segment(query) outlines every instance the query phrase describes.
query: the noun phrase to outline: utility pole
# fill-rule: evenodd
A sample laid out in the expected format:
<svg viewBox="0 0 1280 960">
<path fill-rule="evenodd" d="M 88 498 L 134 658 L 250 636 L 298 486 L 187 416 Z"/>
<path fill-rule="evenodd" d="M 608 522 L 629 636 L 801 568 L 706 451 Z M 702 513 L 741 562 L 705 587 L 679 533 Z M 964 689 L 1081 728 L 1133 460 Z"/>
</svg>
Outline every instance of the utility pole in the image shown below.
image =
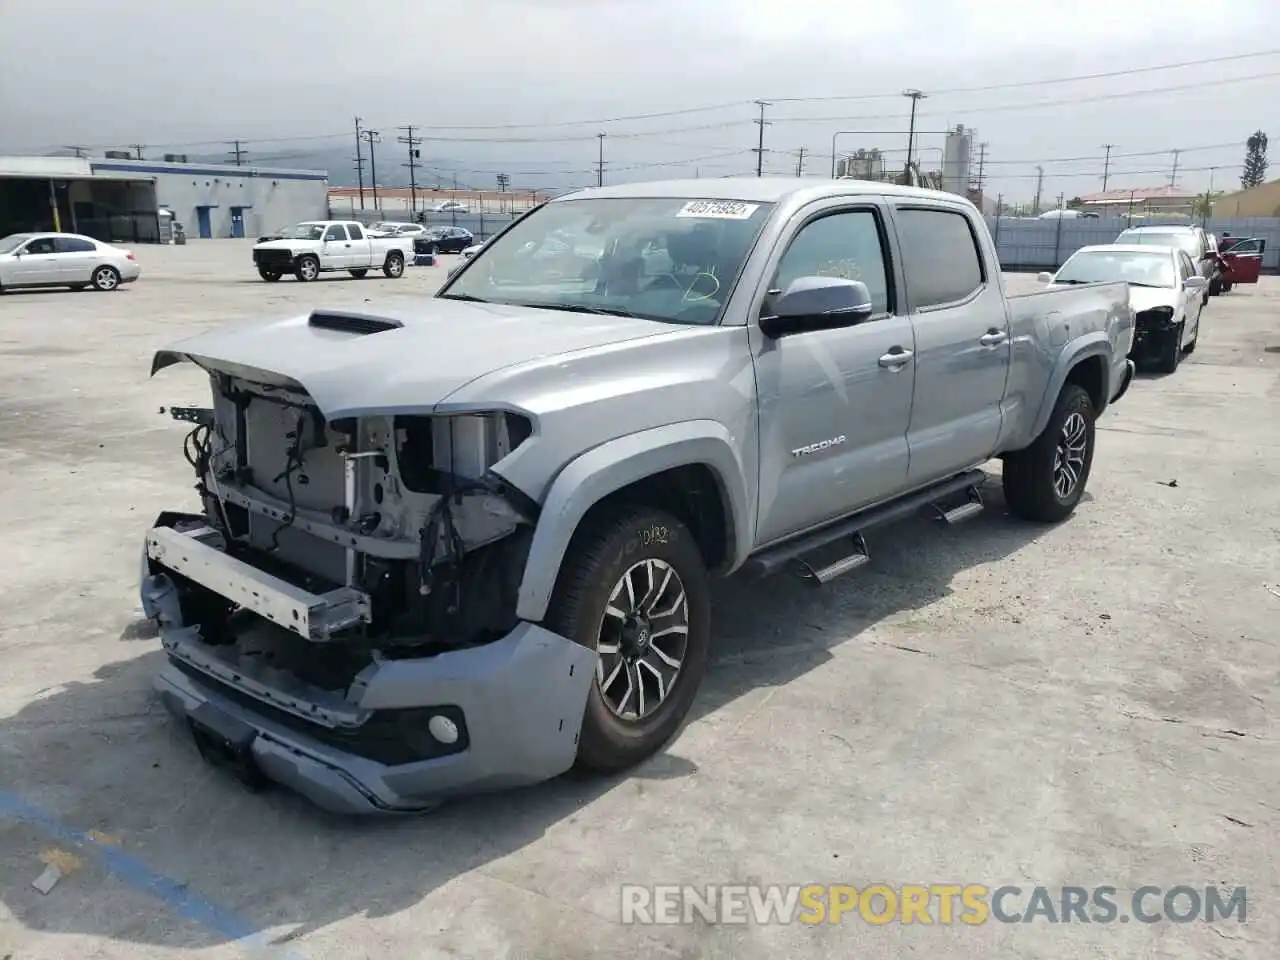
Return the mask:
<svg viewBox="0 0 1280 960">
<path fill-rule="evenodd" d="M 1102 178 L 1102 190 L 1106 192 L 1109 176 L 1109 166 L 1111 154 L 1114 145 L 1110 144 L 1103 145 L 1106 152 L 1104 162 L 1104 168 Z"/>
<path fill-rule="evenodd" d="M 419 166 L 420 151 L 417 145 L 421 143 L 421 138 L 414 137 L 414 125 L 405 125 L 397 128 L 406 131 L 406 135 L 398 138 L 398 142 L 408 145 L 408 163 L 402 165 L 409 169 L 411 196 L 411 212 L 416 214 L 416 170 Z"/>
<path fill-rule="evenodd" d="M 597 186 L 603 186 L 604 160 L 604 144 L 606 133 L 602 132 L 597 134 L 599 146 L 598 154 L 597 175 Z"/>
<path fill-rule="evenodd" d="M 928 96 L 921 91 L 913 88 L 903 92 L 903 96 L 911 98 L 911 106 L 906 165 L 905 170 L 909 183 L 914 143 L 914 131 L 918 102 Z"/>
<path fill-rule="evenodd" d="M 141 160 L 145 159 L 144 155 L 145 145 L 141 144 L 132 144 L 135 153 L 136 159 Z"/>
<path fill-rule="evenodd" d="M 375 210 L 380 210 L 377 190 L 376 163 L 374 145 L 381 142 L 379 131 L 365 129 L 362 133 L 368 145 L 371 178 L 371 185 L 373 205 Z"/>
<path fill-rule="evenodd" d="M 1037 176 L 1035 197 L 1032 216 L 1038 216 L 1040 212 L 1043 180 L 1043 166 L 1036 166 Z"/>
<path fill-rule="evenodd" d="M 1175 148 L 1172 152 L 1173 160 L 1172 171 L 1170 181 L 1170 187 L 1176 187 L 1176 181 L 1180 150 Z"/>
<path fill-rule="evenodd" d="M 355 128 L 356 156 L 354 160 L 354 165 L 357 173 L 360 204 L 363 211 L 364 206 L 364 177 L 363 175 L 364 163 L 361 140 L 362 136 L 361 125 L 361 118 L 355 116 Z"/>
<path fill-rule="evenodd" d="M 229 141 L 233 146 L 233 150 L 228 152 L 229 155 L 234 157 L 234 162 L 236 166 L 243 166 L 243 159 L 247 152 L 242 146 L 242 140 Z"/>
<path fill-rule="evenodd" d="M 800 147 L 798 154 L 798 158 L 796 168 L 796 177 L 801 177 L 803 174 L 803 165 L 805 153 L 806 151 L 804 147 Z"/>
<path fill-rule="evenodd" d="M 980 209 L 983 197 L 983 186 L 985 162 L 985 158 L 988 146 L 988 143 L 984 142 L 979 144 L 980 153 L 979 158 L 977 178 L 977 191 Z"/>
<path fill-rule="evenodd" d="M 757 162 L 756 171 L 757 177 L 762 177 L 764 148 L 764 130 L 768 123 L 765 119 L 765 109 L 772 104 L 762 100 L 754 100 L 755 104 L 759 106 L 759 119 L 755 121 L 759 127 L 758 140 L 758 146 L 752 150 L 757 154 Z"/>
</svg>

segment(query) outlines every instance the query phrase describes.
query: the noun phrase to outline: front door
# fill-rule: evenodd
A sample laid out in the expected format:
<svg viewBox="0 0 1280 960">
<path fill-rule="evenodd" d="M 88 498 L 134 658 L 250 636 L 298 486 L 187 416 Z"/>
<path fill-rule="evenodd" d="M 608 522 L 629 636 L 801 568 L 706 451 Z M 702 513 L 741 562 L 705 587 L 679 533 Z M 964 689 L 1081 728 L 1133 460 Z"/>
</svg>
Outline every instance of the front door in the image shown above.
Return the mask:
<svg viewBox="0 0 1280 960">
<path fill-rule="evenodd" d="M 321 266 L 326 269 L 348 269 L 353 265 L 352 246 L 345 227 L 340 224 L 332 224 L 327 228 L 323 238 L 321 256 Z"/>
<path fill-rule="evenodd" d="M 230 207 L 231 227 L 231 238 L 243 238 L 245 235 L 243 208 L 239 207 Z"/>
<path fill-rule="evenodd" d="M 196 208 L 198 227 L 198 235 L 202 238 L 212 238 L 212 232 L 210 218 L 210 208 L 207 206 L 198 206 Z"/>
<path fill-rule="evenodd" d="M 773 278 L 756 314 L 768 309 L 769 298 L 799 277 L 821 275 L 862 280 L 871 292 L 875 313 L 871 320 L 843 329 L 805 332 L 776 339 L 765 338 L 752 317 L 750 331 L 757 381 L 761 459 L 756 545 L 762 545 L 838 517 L 895 494 L 906 481 L 908 461 L 907 432 L 915 377 L 912 326 L 891 279 L 886 208 L 878 200 L 857 203 L 826 201 L 796 215 L 789 238 L 780 243 L 767 270 Z"/>
<path fill-rule="evenodd" d="M 14 286 L 50 284 L 60 283 L 59 268 L 59 259 L 56 252 L 55 238 L 51 236 L 35 238 L 27 243 L 11 269 L 16 278 Z"/>
<path fill-rule="evenodd" d="M 916 385 L 908 433 L 911 487 L 923 485 L 987 460 L 996 448 L 1002 425 L 1002 407 L 1011 354 L 1006 307 L 999 277 L 988 276 L 978 229 L 964 208 L 914 207 L 906 202 L 895 206 L 893 214 L 901 245 L 907 297 L 916 338 Z"/>
<path fill-rule="evenodd" d="M 1198 275 L 1195 264 L 1185 251 L 1178 249 L 1177 254 L 1179 278 L 1178 294 L 1183 320 L 1182 338 L 1179 347 L 1195 340 L 1198 336 L 1201 313 L 1205 306 L 1202 291 L 1186 289 L 1185 280 Z"/>
<path fill-rule="evenodd" d="M 1227 279 L 1233 284 L 1255 284 L 1259 282 L 1265 241 L 1259 238 L 1250 238 L 1234 243 L 1224 255 L 1228 265 Z"/>
</svg>

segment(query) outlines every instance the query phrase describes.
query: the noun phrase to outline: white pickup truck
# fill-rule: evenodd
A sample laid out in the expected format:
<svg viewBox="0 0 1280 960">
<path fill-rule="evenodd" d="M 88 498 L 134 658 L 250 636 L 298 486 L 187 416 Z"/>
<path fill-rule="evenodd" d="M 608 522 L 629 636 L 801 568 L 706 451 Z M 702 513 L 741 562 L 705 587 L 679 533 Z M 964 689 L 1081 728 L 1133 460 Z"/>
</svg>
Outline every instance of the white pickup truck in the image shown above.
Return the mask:
<svg viewBox="0 0 1280 960">
<path fill-rule="evenodd" d="M 291 273 L 300 281 L 314 281 L 323 272 L 346 271 L 356 278 L 365 277 L 371 268 L 380 268 L 386 277 L 394 279 L 401 277 L 414 249 L 412 238 L 369 236 L 360 223 L 352 221 L 310 221 L 296 224 L 282 230 L 271 239 L 259 242 L 253 248 L 254 263 L 262 279 L 269 282 L 278 281 L 285 273 Z"/>
</svg>

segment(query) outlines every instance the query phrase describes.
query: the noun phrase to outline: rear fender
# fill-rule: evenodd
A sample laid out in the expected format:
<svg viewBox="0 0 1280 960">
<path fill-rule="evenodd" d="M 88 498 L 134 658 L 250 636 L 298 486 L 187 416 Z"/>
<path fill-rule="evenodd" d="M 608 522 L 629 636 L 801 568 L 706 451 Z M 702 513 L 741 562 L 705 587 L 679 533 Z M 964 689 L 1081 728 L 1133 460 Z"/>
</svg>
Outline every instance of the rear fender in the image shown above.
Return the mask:
<svg viewBox="0 0 1280 960">
<path fill-rule="evenodd" d="M 729 536 L 727 568 L 732 569 L 741 563 L 750 547 L 752 535 L 743 466 L 729 430 L 714 421 L 686 421 L 636 433 L 602 444 L 570 462 L 556 477 L 543 503 L 519 589 L 516 614 L 522 619 L 539 623 L 545 616 L 560 568 L 571 539 L 589 509 L 610 494 L 630 484 L 669 469 L 696 464 L 706 465 L 717 479 L 727 513 L 725 526 Z"/>
<path fill-rule="evenodd" d="M 1042 397 L 1028 442 L 1039 436 L 1045 428 L 1071 370 L 1088 357 L 1101 356 L 1105 362 L 1101 395 L 1103 400 L 1094 414 L 1101 414 L 1113 392 L 1114 365 L 1112 345 L 1105 331 L 1095 331 L 1077 338 L 1065 347 L 1051 372 L 1045 392 Z"/>
</svg>

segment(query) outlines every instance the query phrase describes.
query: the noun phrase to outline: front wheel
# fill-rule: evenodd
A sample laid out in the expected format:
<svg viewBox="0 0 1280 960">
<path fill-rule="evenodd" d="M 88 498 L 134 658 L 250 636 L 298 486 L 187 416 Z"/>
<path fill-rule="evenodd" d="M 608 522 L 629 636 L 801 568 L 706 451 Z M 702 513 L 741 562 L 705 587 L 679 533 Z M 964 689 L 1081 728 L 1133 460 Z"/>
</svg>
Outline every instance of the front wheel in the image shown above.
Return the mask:
<svg viewBox="0 0 1280 960">
<path fill-rule="evenodd" d="M 403 254 L 398 251 L 391 251 L 387 256 L 382 269 L 385 276 L 393 279 L 400 278 L 403 274 L 405 266 L 405 262 Z"/>
<path fill-rule="evenodd" d="M 1172 329 L 1166 332 L 1162 340 L 1156 366 L 1158 372 L 1169 374 L 1176 372 L 1182 356 L 1182 342 L 1183 324 L 1179 323 Z"/>
<path fill-rule="evenodd" d="M 271 270 L 263 268 L 259 268 L 258 272 L 262 280 L 269 282 L 276 282 L 280 280 L 283 274 L 279 271 Z"/>
<path fill-rule="evenodd" d="M 660 510 L 642 506 L 622 506 L 587 519 L 575 535 L 561 568 L 546 622 L 547 628 L 597 652 L 595 676 L 584 714 L 576 764 L 581 769 L 604 773 L 631 767 L 660 748 L 674 735 L 687 715 L 705 673 L 710 635 L 710 591 L 704 560 L 690 532 L 679 520 Z"/>
<path fill-rule="evenodd" d="M 100 266 L 92 274 L 91 283 L 96 290 L 105 292 L 112 291 L 118 288 L 120 281 L 120 274 L 111 266 Z"/>
<path fill-rule="evenodd" d="M 1002 484 L 1008 506 L 1014 514 L 1024 519 L 1042 522 L 1059 522 L 1071 514 L 1082 497 L 1091 468 L 1095 441 L 1095 411 L 1089 394 L 1077 384 L 1068 384 L 1063 389 L 1045 428 L 1030 446 L 1004 457 Z"/>
<path fill-rule="evenodd" d="M 357 279 L 361 279 L 368 275 L 368 268 L 358 268 L 354 269 L 350 269 L 349 272 L 351 276 Z"/>
<path fill-rule="evenodd" d="M 304 255 L 298 259 L 295 269 L 295 276 L 297 280 L 305 282 L 313 281 L 317 279 L 320 272 L 320 264 L 318 258 L 312 255 Z"/>
</svg>

